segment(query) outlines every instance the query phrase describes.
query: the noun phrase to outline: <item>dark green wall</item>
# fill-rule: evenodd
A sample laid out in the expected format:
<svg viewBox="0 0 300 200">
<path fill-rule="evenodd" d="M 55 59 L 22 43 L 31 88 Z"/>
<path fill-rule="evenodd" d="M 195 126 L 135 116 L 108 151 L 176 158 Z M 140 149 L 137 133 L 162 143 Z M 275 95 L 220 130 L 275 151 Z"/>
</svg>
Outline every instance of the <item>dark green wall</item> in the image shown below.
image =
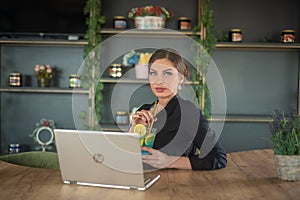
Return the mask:
<svg viewBox="0 0 300 200">
<path fill-rule="evenodd" d="M 272 50 L 266 51 L 260 50 L 216 49 L 213 58 L 223 77 L 227 96 L 227 111 L 228 117 L 243 118 L 268 118 L 275 108 L 286 109 L 292 104 L 297 104 L 299 58 L 299 50 L 294 51 L 286 50 Z M 295 29 L 298 43 L 300 36 L 299 29 L 300 23 L 299 0 L 277 0 L 273 1 L 265 0 L 228 0 L 224 1 L 212 0 L 212 8 L 214 12 L 214 32 L 224 31 L 225 35 L 230 28 L 241 28 L 243 32 L 244 42 L 260 42 L 265 36 L 279 43 L 281 30 L 288 28 Z M 28 144 L 29 148 L 33 148 L 33 141 L 29 136 L 35 128 L 35 124 L 42 118 L 54 119 L 58 128 L 75 128 L 72 116 L 71 98 L 70 94 L 32 94 L 10 93 L 2 92 L 0 97 L 1 103 L 1 152 L 6 152 L 8 143 Z M 36 87 L 36 80 L 33 74 L 33 69 L 36 64 L 49 64 L 55 66 L 60 70 L 59 76 L 56 80 L 56 86 L 68 87 L 68 78 L 69 74 L 76 72 L 82 61 L 83 47 L 49 47 L 37 46 L 33 47 L 19 46 L 1 46 L 1 87 L 8 85 L 8 73 L 18 71 L 31 78 L 30 85 Z M 220 139 L 228 152 L 251 149 L 268 148 L 272 145 L 267 141 L 270 136 L 268 123 L 246 122 L 226 122 Z M 146 4 L 161 5 L 174 10 L 175 17 L 167 23 L 167 28 L 177 28 L 177 17 L 186 16 L 191 17 L 194 25 L 197 18 L 197 0 L 186 1 L 180 0 L 172 1 L 150 0 Z M 114 3 L 105 0 L 103 4 L 103 14 L 107 16 L 107 21 L 104 27 L 112 27 L 113 16 L 118 15 L 126 16 L 130 8 L 137 6 L 145 5 L 145 3 L 133 0 Z M 108 92 L 112 89 L 113 84 L 106 84 L 104 90 L 104 121 L 111 121 L 113 115 L 110 111 L 109 103 L 112 95 Z M 148 88 L 140 88 L 142 95 L 136 94 L 136 98 L 148 99 L 152 97 Z M 139 104 L 140 102 L 132 100 L 130 107 Z M 126 88 L 133 85 L 125 85 L 122 92 L 126 92 Z M 128 21 L 129 25 L 133 27 L 132 21 Z M 83 99 L 87 95 L 82 95 Z"/>
<path fill-rule="evenodd" d="M 222 31 L 227 34 L 229 29 L 236 28 L 240 28 L 243 33 L 243 41 L 250 42 L 262 42 L 265 37 L 271 38 L 273 42 L 280 42 L 281 31 L 284 29 L 294 29 L 297 35 L 296 40 L 300 42 L 300 26 L 299 28 L 300 20 L 300 1 L 296 0 L 256 0 L 228 0 L 224 1 L 216 0 L 211 0 L 211 5 L 214 16 L 214 31 L 217 36 L 221 30 Z M 222 37 L 218 36 L 220 40 Z"/>
<path fill-rule="evenodd" d="M 54 120 L 57 128 L 75 128 L 72 111 L 72 94 L 38 93 L 26 93 L 0 92 L 1 108 L 1 152 L 7 152 L 8 145 L 12 143 L 17 143 L 21 144 L 24 150 L 28 150 L 33 149 L 34 145 L 33 139 L 29 137 L 36 127 L 35 125 L 43 118 Z M 76 73 L 83 59 L 82 56 L 83 47 L 67 47 L 23 46 L 1 46 L 1 87 L 8 87 L 9 72 L 19 72 L 26 76 L 28 80 L 27 86 L 37 87 L 37 81 L 34 75 L 34 66 L 37 64 L 48 64 L 56 68 L 56 75 L 54 78 L 55 86 L 67 88 L 69 85 L 69 74 Z M 87 95 L 82 94 L 83 102 L 87 101 Z M 83 108 L 88 105 L 82 105 Z"/>
<path fill-rule="evenodd" d="M 267 118 L 271 119 L 271 115 L 274 109 L 288 110 L 290 105 L 297 105 L 298 78 L 299 58 L 299 51 L 286 51 L 272 50 L 268 51 L 258 50 L 216 50 L 214 54 L 214 60 L 222 75 L 226 91 L 227 99 L 227 118 L 250 118 L 254 119 Z M 262 148 L 269 147 L 271 144 L 265 141 L 270 138 L 269 123 L 258 123 L 250 122 L 246 123 L 236 122 L 227 122 L 221 136 L 225 146 L 228 151 L 237 151 L 241 150 Z"/>
<path fill-rule="evenodd" d="M 216 49 L 213 57 L 223 77 L 227 95 L 227 111 L 228 117 L 241 118 L 269 118 L 275 108 L 287 110 L 289 106 L 298 104 L 298 70 L 300 66 L 299 50 L 270 50 L 266 51 L 262 50 Z M 285 1 L 277 0 L 272 1 L 264 0 L 229 0 L 223 1 L 215 0 L 211 0 L 214 17 L 214 32 L 220 41 L 226 39 L 222 34 L 228 35 L 229 29 L 236 28 L 241 28 L 243 35 L 243 43 L 263 42 L 265 37 L 275 42 L 279 43 L 282 29 L 294 29 L 296 32 L 296 41 L 299 42 L 300 28 L 300 2 L 297 0 L 289 0 Z M 221 137 L 225 147 L 229 151 L 235 151 L 271 147 L 271 143 L 267 141 L 270 136 L 269 127 L 268 123 L 240 122 L 229 122 L 225 124 Z"/>
</svg>

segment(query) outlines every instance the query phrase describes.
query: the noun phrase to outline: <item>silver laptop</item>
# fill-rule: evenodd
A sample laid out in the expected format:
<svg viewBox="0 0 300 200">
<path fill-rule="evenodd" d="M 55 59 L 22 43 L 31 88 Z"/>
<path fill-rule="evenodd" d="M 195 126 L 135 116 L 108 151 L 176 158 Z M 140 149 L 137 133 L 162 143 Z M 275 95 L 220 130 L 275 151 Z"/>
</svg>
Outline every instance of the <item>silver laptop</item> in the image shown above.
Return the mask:
<svg viewBox="0 0 300 200">
<path fill-rule="evenodd" d="M 62 178 L 64 183 L 91 186 L 96 186 L 113 188 L 145 190 L 155 183 L 161 176 L 154 172 L 145 174 L 150 177 L 144 176 L 143 164 L 141 154 L 141 150 L 138 136 L 133 133 L 115 132 L 93 131 L 77 130 L 55 129 L 54 131 Z"/>
</svg>

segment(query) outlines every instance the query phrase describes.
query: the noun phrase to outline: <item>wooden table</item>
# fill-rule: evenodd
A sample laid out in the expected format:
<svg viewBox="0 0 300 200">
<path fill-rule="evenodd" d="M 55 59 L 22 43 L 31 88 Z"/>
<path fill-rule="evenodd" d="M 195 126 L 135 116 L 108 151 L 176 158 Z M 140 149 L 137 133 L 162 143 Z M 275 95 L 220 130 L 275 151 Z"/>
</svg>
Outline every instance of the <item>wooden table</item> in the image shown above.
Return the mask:
<svg viewBox="0 0 300 200">
<path fill-rule="evenodd" d="M 60 171 L 27 167 L 9 164 L 10 163 L 0 162 L 0 199 L 4 199 L 13 200 L 17 199 L 44 200 L 49 199 L 53 200 L 62 199 L 121 199 L 130 200 L 157 199 L 161 200 L 204 199 L 222 199 L 231 200 L 236 199 L 240 200 L 249 199 L 289 199 L 300 199 L 300 182 L 288 182 L 277 179 L 276 174 L 272 150 L 255 150 L 228 154 L 228 166 L 224 169 L 213 171 L 170 170 L 161 170 L 155 173 L 161 174 L 161 179 L 146 191 L 126 190 L 70 185 L 63 184 L 60 175 Z"/>
</svg>

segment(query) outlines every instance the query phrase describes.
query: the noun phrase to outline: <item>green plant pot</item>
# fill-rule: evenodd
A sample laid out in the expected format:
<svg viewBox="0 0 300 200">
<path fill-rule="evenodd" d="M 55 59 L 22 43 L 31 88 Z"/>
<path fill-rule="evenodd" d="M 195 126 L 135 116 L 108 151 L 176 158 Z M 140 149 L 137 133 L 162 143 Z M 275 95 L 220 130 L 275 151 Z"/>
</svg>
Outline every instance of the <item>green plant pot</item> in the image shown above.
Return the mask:
<svg viewBox="0 0 300 200">
<path fill-rule="evenodd" d="M 300 155 L 291 155 L 293 156 L 287 155 L 275 155 L 275 165 L 277 170 L 277 174 L 280 179 L 288 181 L 298 181 L 300 177 Z"/>
</svg>

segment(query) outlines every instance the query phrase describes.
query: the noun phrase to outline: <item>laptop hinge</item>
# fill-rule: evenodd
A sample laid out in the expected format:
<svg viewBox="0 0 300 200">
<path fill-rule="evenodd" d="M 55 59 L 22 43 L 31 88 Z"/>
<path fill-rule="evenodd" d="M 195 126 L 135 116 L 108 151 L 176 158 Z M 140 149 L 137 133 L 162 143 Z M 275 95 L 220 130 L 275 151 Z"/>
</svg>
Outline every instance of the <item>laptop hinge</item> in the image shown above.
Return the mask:
<svg viewBox="0 0 300 200">
<path fill-rule="evenodd" d="M 129 186 L 131 190 L 132 189 L 136 189 L 137 191 L 138 187 L 136 186 Z"/>
<path fill-rule="evenodd" d="M 77 181 L 75 181 L 65 180 L 64 183 L 67 184 L 77 184 Z"/>
</svg>

